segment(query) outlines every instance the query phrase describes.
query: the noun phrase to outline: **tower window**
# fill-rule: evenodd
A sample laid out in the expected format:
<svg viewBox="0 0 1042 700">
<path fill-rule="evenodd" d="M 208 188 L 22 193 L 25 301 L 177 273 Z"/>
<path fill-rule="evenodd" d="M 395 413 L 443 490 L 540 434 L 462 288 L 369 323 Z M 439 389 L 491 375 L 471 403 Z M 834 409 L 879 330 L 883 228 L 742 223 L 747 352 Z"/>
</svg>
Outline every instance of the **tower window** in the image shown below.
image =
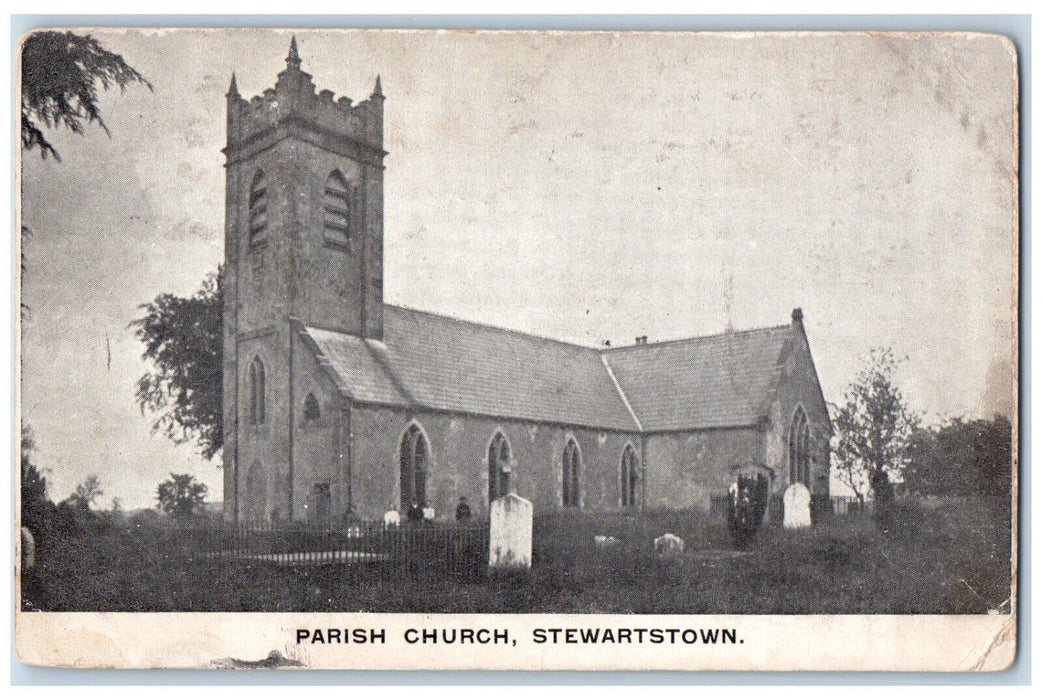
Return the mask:
<svg viewBox="0 0 1042 700">
<path fill-rule="evenodd" d="M 562 502 L 565 507 L 576 508 L 580 507 L 580 481 L 581 459 L 578 446 L 573 439 L 569 439 L 563 454 L 562 463 Z"/>
<path fill-rule="evenodd" d="M 249 202 L 249 223 L 248 234 L 250 247 L 257 245 L 263 241 L 266 235 L 267 221 L 267 192 L 266 179 L 263 171 L 258 171 L 254 178 L 250 189 Z"/>
<path fill-rule="evenodd" d="M 349 244 L 349 239 L 351 228 L 351 210 L 352 188 L 339 171 L 333 171 L 326 180 L 323 198 L 324 224 L 324 238 L 327 243 L 346 248 Z"/>
<path fill-rule="evenodd" d="M 254 358 L 249 369 L 249 425 L 262 425 L 265 420 L 265 369 L 259 358 Z"/>
<path fill-rule="evenodd" d="M 799 482 L 810 487 L 810 434 L 808 420 L 803 408 L 799 405 L 793 417 L 789 433 L 789 452 L 790 484 Z"/>
</svg>

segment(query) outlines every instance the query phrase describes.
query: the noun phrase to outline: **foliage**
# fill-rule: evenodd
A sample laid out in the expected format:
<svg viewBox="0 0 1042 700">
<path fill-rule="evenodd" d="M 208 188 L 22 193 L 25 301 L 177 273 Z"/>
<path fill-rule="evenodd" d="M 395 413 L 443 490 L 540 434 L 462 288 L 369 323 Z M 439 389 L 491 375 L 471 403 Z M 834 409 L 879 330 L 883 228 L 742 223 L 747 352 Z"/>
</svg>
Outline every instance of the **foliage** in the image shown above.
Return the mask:
<svg viewBox="0 0 1042 700">
<path fill-rule="evenodd" d="M 100 479 L 96 474 L 91 474 L 84 479 L 81 483 L 76 486 L 74 492 L 70 495 L 66 501 L 69 505 L 80 510 L 89 511 L 96 500 L 105 494 Z"/>
<path fill-rule="evenodd" d="M 179 518 L 189 517 L 199 509 L 205 501 L 208 489 L 206 485 L 198 482 L 192 474 L 177 474 L 171 473 L 171 478 L 160 483 L 157 489 L 157 499 L 161 510 Z"/>
<path fill-rule="evenodd" d="M 455 577 L 422 574 L 407 586 L 398 574 L 354 565 L 272 566 L 246 560 L 217 562 L 186 555 L 186 530 L 162 525 L 86 530 L 82 536 L 60 538 L 37 552 L 38 587 L 29 591 L 34 605 L 50 611 L 330 612 L 340 610 L 425 613 L 715 614 L 978 614 L 994 609 L 1008 611 L 1011 586 L 1010 531 L 987 518 L 982 505 L 972 503 L 966 508 L 899 512 L 900 526 L 885 535 L 873 518 L 858 516 L 836 518 L 804 531 L 763 528 L 750 550 L 734 552 L 724 523 L 698 511 L 645 513 L 633 518 L 607 514 L 559 513 L 535 516 L 533 539 L 533 569 L 528 576 L 496 577 L 477 584 L 462 583 Z M 651 540 L 666 531 L 681 536 L 687 545 L 682 558 L 662 563 L 651 551 Z M 621 539 L 618 547 L 600 551 L 593 545 L 594 534 L 608 534 Z"/>
<path fill-rule="evenodd" d="M 892 494 L 892 482 L 901 476 L 909 460 L 910 442 L 919 424 L 919 417 L 907 408 L 901 391 L 892 381 L 898 362 L 891 349 L 876 349 L 871 351 L 867 366 L 860 371 L 845 393 L 842 405 L 834 406 L 833 424 L 835 431 L 832 448 L 836 475 L 862 500 L 872 491 L 877 502 L 885 502 Z"/>
<path fill-rule="evenodd" d="M 63 126 L 78 134 L 83 134 L 85 124 L 96 123 L 109 135 L 109 130 L 102 118 L 98 103 L 98 84 L 105 91 L 117 85 L 123 91 L 129 84 L 140 83 L 152 90 L 152 85 L 119 55 L 106 50 L 90 35 L 80 36 L 70 32 L 40 31 L 27 36 L 22 47 L 21 139 L 23 147 L 30 150 L 38 146 L 43 157 L 50 154 L 59 159 L 58 153 L 45 136 L 41 127 L 56 128 Z"/>
<path fill-rule="evenodd" d="M 980 497 L 992 505 L 997 513 L 1008 512 L 1010 508 L 1012 481 L 1012 424 L 1005 417 L 997 415 L 990 420 L 954 418 L 941 426 L 917 430 L 911 442 L 910 458 L 905 477 L 910 492 L 918 496 L 954 497 L 959 498 Z"/>
<path fill-rule="evenodd" d="M 196 441 L 205 459 L 210 459 L 221 450 L 222 442 L 222 303 L 221 269 L 207 276 L 200 289 L 193 296 L 185 298 L 170 294 L 161 294 L 152 302 L 141 305 L 144 315 L 129 324 L 136 327 L 136 336 L 146 345 L 142 357 L 150 362 L 155 370 L 140 377 L 136 387 L 136 399 L 143 413 L 147 410 L 158 414 L 153 426 L 153 432 L 161 431 L 175 442 Z"/>
<path fill-rule="evenodd" d="M 745 549 L 752 543 L 761 525 L 768 506 L 769 488 L 767 479 L 761 473 L 754 476 L 740 474 L 735 483 L 730 486 L 728 493 L 729 498 L 727 515 L 728 528 L 732 535 L 736 548 Z"/>
<path fill-rule="evenodd" d="M 21 525 L 27 527 L 35 533 L 39 532 L 43 525 L 49 510 L 54 507 L 47 497 L 47 487 L 46 478 L 32 462 L 32 455 L 35 445 L 31 430 L 28 426 L 23 425 L 21 431 Z"/>
</svg>

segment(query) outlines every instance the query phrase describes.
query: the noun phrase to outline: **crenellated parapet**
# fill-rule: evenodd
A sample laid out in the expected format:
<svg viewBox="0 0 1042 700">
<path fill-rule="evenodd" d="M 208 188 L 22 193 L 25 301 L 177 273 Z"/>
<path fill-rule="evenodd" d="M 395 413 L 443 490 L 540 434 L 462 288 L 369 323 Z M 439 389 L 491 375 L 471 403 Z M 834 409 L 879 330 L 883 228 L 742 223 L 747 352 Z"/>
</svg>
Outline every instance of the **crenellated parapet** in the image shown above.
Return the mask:
<svg viewBox="0 0 1042 700">
<path fill-rule="evenodd" d="M 226 152 L 230 161 L 239 150 L 257 142 L 277 137 L 280 127 L 292 127 L 312 134 L 324 142 L 341 140 L 347 145 L 367 151 L 368 160 L 383 160 L 383 95 L 378 76 L 372 96 L 358 104 L 347 96 L 337 97 L 333 91 L 325 89 L 318 92 L 310 74 L 301 70 L 294 37 L 291 43 L 286 69 L 278 74 L 275 86 L 248 100 L 239 95 L 234 75 L 227 99 L 228 123 Z"/>
</svg>

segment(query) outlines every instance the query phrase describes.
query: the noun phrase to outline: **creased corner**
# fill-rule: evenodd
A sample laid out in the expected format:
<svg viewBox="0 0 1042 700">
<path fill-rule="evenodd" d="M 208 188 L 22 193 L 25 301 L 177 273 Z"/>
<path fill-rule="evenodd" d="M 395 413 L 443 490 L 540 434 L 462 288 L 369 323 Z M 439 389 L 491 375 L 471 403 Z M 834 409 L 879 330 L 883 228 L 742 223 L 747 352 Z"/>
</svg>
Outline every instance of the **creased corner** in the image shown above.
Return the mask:
<svg viewBox="0 0 1042 700">
<path fill-rule="evenodd" d="M 988 645 L 975 662 L 970 670 L 977 671 L 1000 671 L 1008 669 L 1013 663 L 1016 657 L 1016 615 L 1008 615 L 1003 623 L 996 631 Z"/>
</svg>

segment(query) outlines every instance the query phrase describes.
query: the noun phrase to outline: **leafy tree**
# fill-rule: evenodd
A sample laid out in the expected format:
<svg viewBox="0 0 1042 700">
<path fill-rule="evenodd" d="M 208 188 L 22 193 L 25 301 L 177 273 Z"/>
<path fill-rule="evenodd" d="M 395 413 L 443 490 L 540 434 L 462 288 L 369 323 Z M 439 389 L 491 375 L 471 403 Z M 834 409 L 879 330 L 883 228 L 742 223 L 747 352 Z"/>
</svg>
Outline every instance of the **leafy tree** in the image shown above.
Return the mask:
<svg viewBox="0 0 1042 700">
<path fill-rule="evenodd" d="M 137 382 L 136 399 L 143 413 L 147 410 L 158 414 L 153 426 L 153 432 L 161 431 L 175 442 L 197 441 L 204 458 L 211 459 L 222 447 L 222 302 L 221 269 L 205 278 L 200 290 L 189 298 L 164 293 L 149 303 L 141 305 L 145 315 L 131 322 L 136 329 L 135 335 L 146 345 L 142 357 L 153 365 L 154 370 L 143 375 Z"/>
<path fill-rule="evenodd" d="M 30 427 L 23 425 L 21 431 L 21 524 L 35 533 L 39 533 L 49 512 L 53 507 L 47 496 L 47 489 L 46 478 L 32 462 L 32 453 L 35 446 Z"/>
<path fill-rule="evenodd" d="M 909 464 L 906 469 L 905 480 L 914 494 L 956 497 L 982 497 L 998 515 L 1009 511 L 1012 483 L 1012 427 L 1010 421 L 1001 415 L 989 420 L 969 420 L 955 418 L 940 426 L 918 430 L 912 439 Z"/>
<path fill-rule="evenodd" d="M 67 500 L 68 504 L 81 510 L 90 510 L 96 500 L 101 497 L 104 493 L 99 477 L 95 474 L 91 474 L 84 479 L 84 481 L 77 485 L 74 491 Z"/>
<path fill-rule="evenodd" d="M 891 349 L 875 349 L 870 352 L 867 366 L 860 371 L 845 393 L 842 404 L 834 407 L 833 423 L 835 431 L 832 450 L 838 477 L 853 490 L 862 502 L 871 491 L 878 503 L 885 504 L 891 497 L 894 478 L 900 476 L 909 461 L 911 439 L 919 425 L 919 417 L 907 408 L 902 393 L 892 380 L 898 362 Z"/>
<path fill-rule="evenodd" d="M 205 501 L 208 490 L 207 486 L 199 482 L 190 474 L 177 474 L 171 473 L 171 478 L 160 483 L 157 490 L 157 498 L 160 510 L 180 518 L 188 517 L 197 511 Z"/>
<path fill-rule="evenodd" d="M 60 160 L 59 155 L 40 127 L 55 128 L 63 126 L 78 134 L 83 134 L 85 124 L 96 123 L 109 135 L 109 130 L 102 118 L 98 103 L 98 85 L 105 91 L 117 85 L 122 91 L 130 84 L 140 83 L 152 90 L 152 86 L 144 76 L 125 62 L 121 56 L 107 50 L 90 35 L 80 36 L 71 32 L 39 31 L 27 36 L 22 47 L 21 139 L 23 147 L 29 150 L 39 146 L 42 158 L 50 154 Z"/>
</svg>

